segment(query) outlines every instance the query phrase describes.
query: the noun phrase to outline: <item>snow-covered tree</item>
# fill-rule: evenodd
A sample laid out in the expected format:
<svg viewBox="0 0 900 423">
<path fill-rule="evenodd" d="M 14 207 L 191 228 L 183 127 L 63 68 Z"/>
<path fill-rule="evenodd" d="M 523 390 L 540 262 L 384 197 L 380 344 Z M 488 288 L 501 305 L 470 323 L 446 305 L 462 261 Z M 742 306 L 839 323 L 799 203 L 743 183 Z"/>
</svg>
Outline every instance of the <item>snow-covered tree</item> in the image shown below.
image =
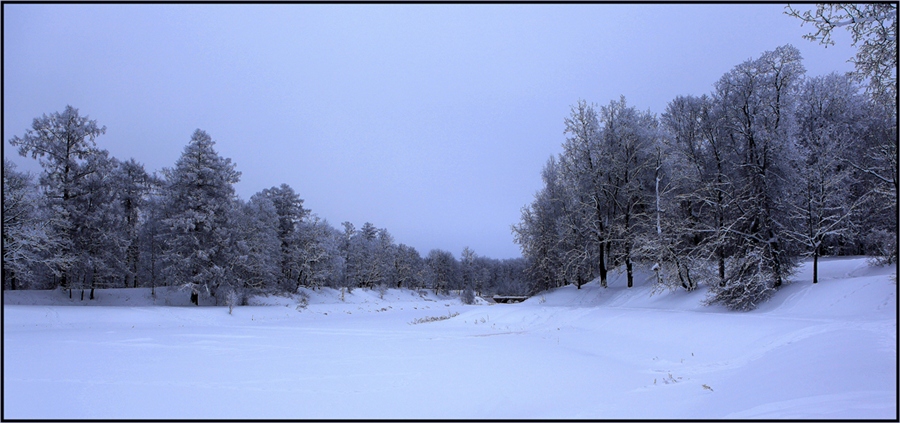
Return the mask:
<svg viewBox="0 0 900 423">
<path fill-rule="evenodd" d="M 380 248 L 378 237 L 379 229 L 367 221 L 360 230 L 353 232 L 348 241 L 346 276 L 355 287 L 372 288 L 382 283 L 385 269 L 379 258 Z"/>
<path fill-rule="evenodd" d="M 796 153 L 794 140 L 795 126 L 794 111 L 804 72 L 799 51 L 792 46 L 786 45 L 763 53 L 758 59 L 745 61 L 724 75 L 716 84 L 715 98 L 723 107 L 722 123 L 727 134 L 728 151 L 732 161 L 732 179 L 735 189 L 735 201 L 733 205 L 739 213 L 727 225 L 727 231 L 740 237 L 741 243 L 733 246 L 732 265 L 737 270 L 725 278 L 725 286 L 716 285 L 710 291 L 712 302 L 721 302 L 737 308 L 751 308 L 784 283 L 795 267 L 795 255 L 786 230 L 789 226 L 789 187 L 796 177 L 788 159 Z M 735 296 L 748 297 L 735 302 Z"/>
<path fill-rule="evenodd" d="M 522 209 L 520 223 L 512 227 L 515 242 L 520 245 L 522 253 L 526 260 L 529 277 L 535 282 L 536 286 L 543 290 L 562 286 L 568 283 L 565 256 L 566 252 L 575 249 L 576 236 L 579 232 L 575 225 L 565 223 L 573 221 L 574 216 L 568 214 L 567 203 L 571 203 L 555 157 L 550 156 L 541 173 L 544 187 L 536 193 L 534 201 Z"/>
<path fill-rule="evenodd" d="M 795 221 L 787 234 L 802 245 L 813 258 L 813 284 L 818 282 L 818 259 L 826 246 L 851 239 L 857 229 L 853 221 L 866 197 L 854 195 L 853 189 L 857 183 L 853 167 L 846 164 L 845 159 L 859 149 L 867 127 L 868 116 L 866 100 L 848 77 L 833 73 L 828 75 L 807 80 L 800 95 L 797 114 L 798 128 L 798 154 L 795 160 L 795 167 L 799 170 L 794 188 L 791 216 Z"/>
<path fill-rule="evenodd" d="M 147 199 L 153 184 L 152 178 L 146 171 L 143 166 L 134 159 L 118 163 L 111 176 L 111 182 L 121 209 L 124 219 L 124 244 L 125 254 L 124 260 L 125 287 L 137 287 L 139 283 L 140 242 L 139 235 L 139 230 L 143 216 L 146 212 Z"/>
<path fill-rule="evenodd" d="M 673 192 L 677 184 L 670 183 L 673 166 L 669 163 L 672 152 L 664 152 L 664 144 L 657 144 L 655 156 L 653 191 L 652 223 L 656 227 L 637 236 L 636 243 L 636 256 L 650 263 L 656 275 L 657 289 L 666 289 L 673 290 L 680 287 L 690 292 L 698 286 L 692 271 L 696 264 L 693 260 L 696 244 L 691 238 L 693 238 L 688 216 L 678 205 L 679 199 Z"/>
<path fill-rule="evenodd" d="M 358 266 L 354 263 L 351 263 L 352 240 L 356 237 L 357 231 L 355 227 L 351 222 L 345 221 L 342 225 L 341 239 L 339 244 L 343 259 L 343 270 L 341 273 L 341 277 L 338 283 L 342 290 L 346 288 L 349 293 L 357 283 Z"/>
<path fill-rule="evenodd" d="M 198 305 L 201 292 L 215 296 L 218 284 L 226 275 L 230 229 L 229 215 L 235 200 L 234 184 L 239 181 L 240 174 L 230 159 L 219 156 L 213 147 L 215 143 L 207 133 L 197 129 L 174 167 L 166 170 L 166 217 L 163 221 L 166 245 L 164 256 L 164 265 L 167 275 L 191 291 L 191 302 Z"/>
<path fill-rule="evenodd" d="M 220 282 L 220 288 L 234 293 L 242 304 L 249 295 L 275 292 L 281 275 L 281 242 L 278 235 L 278 223 L 279 217 L 275 206 L 265 194 L 257 193 L 246 203 L 236 202 L 230 222 L 230 227 L 233 233 L 228 238 L 230 242 L 229 249 L 224 253 L 230 257 L 227 262 L 229 266 L 224 278 Z"/>
<path fill-rule="evenodd" d="M 294 259 L 299 264 L 298 285 L 293 287 L 291 293 L 301 286 L 315 289 L 324 286 L 340 288 L 344 277 L 345 257 L 341 249 L 343 234 L 315 215 L 311 215 L 301 222 L 298 229 L 299 241 L 298 257 Z"/>
<path fill-rule="evenodd" d="M 460 278 L 459 271 L 459 266 L 457 261 L 452 254 L 448 251 L 437 249 L 432 249 L 424 260 L 425 264 L 425 280 L 426 286 L 434 290 L 435 294 L 447 293 L 451 286 L 457 285 Z"/>
<path fill-rule="evenodd" d="M 78 195 L 72 196 L 70 210 L 75 211 L 69 216 L 72 227 L 72 250 L 76 261 L 69 269 L 69 289 L 81 288 L 84 299 L 84 289 L 90 288 L 90 299 L 94 299 L 94 289 L 118 286 L 125 282 L 123 276 L 126 272 L 126 253 L 128 241 L 125 219 L 126 215 L 122 209 L 122 205 L 116 198 L 113 179 L 113 173 L 119 162 L 109 157 L 107 151 L 101 150 L 87 158 L 85 168 L 91 169 L 91 173 L 86 174 L 79 186 Z"/>
<path fill-rule="evenodd" d="M 643 234 L 649 230 L 655 160 L 653 154 L 653 147 L 658 140 L 657 118 L 649 112 L 641 113 L 633 107 L 628 107 L 624 95 L 617 101 L 611 101 L 608 106 L 601 107 L 600 116 L 601 131 L 600 142 L 602 150 L 608 152 L 606 159 L 601 165 L 605 179 L 601 186 L 606 198 L 611 200 L 607 205 L 611 210 L 608 226 L 611 235 L 613 259 L 613 263 L 624 263 L 626 269 L 627 287 L 633 287 L 633 267 L 636 242 Z"/>
<path fill-rule="evenodd" d="M 13 161 L 3 160 L 2 240 L 3 274 L 3 289 L 14 289 L 42 287 L 36 284 L 38 275 L 67 267 L 65 264 L 57 263 L 59 256 L 52 253 L 58 248 L 59 239 L 52 236 L 46 210 L 42 204 L 44 200 L 30 174 L 18 171 Z"/>
<path fill-rule="evenodd" d="M 726 224 L 731 218 L 735 194 L 730 172 L 732 167 L 731 160 L 726 144 L 727 135 L 723 119 L 723 109 L 719 103 L 705 95 L 700 97 L 680 96 L 671 101 L 662 117 L 661 121 L 667 135 L 663 140 L 661 147 L 667 158 L 664 162 L 668 169 L 671 183 L 666 189 L 671 206 L 664 207 L 662 223 L 662 247 L 671 251 L 656 251 L 672 260 L 661 262 L 659 270 L 670 275 L 661 281 L 671 289 L 680 285 L 689 290 L 696 286 L 698 278 L 690 276 L 693 267 L 695 277 L 705 268 L 707 262 L 715 263 L 717 280 L 707 279 L 711 283 L 724 284 L 726 259 L 731 253 L 731 245 L 739 242 L 736 235 L 728 232 Z"/>
<path fill-rule="evenodd" d="M 303 263 L 301 261 L 301 256 L 305 255 L 301 244 L 310 242 L 310 240 L 301 240 L 299 231 L 301 223 L 310 211 L 302 207 L 303 201 L 295 191 L 287 184 L 282 184 L 278 187 L 274 187 L 263 190 L 262 194 L 272 202 L 277 212 L 278 217 L 277 230 L 280 243 L 280 261 L 282 277 L 282 286 L 285 291 L 294 291 L 300 282 Z"/>
<path fill-rule="evenodd" d="M 583 101 L 579 101 L 571 110 L 570 116 L 565 119 L 566 128 L 564 132 L 567 136 L 559 162 L 562 178 L 569 192 L 567 196 L 571 201 L 571 208 L 567 211 L 564 223 L 567 227 L 567 235 L 573 242 L 567 243 L 564 257 L 566 272 L 579 287 L 599 274 L 601 286 L 607 287 L 607 258 L 612 238 L 610 223 L 610 215 L 613 209 L 610 190 L 605 189 L 609 170 L 605 163 L 611 153 L 604 147 L 608 145 L 600 142 L 601 128 L 595 107 Z"/>
<path fill-rule="evenodd" d="M 856 56 L 850 60 L 855 66 L 856 70 L 852 75 L 860 82 L 868 80 L 867 89 L 872 96 L 896 107 L 897 95 L 897 85 L 896 74 L 898 65 L 897 54 L 897 3 L 818 3 L 815 10 L 800 11 L 788 5 L 784 13 L 802 20 L 801 24 L 812 23 L 815 27 L 817 32 L 806 34 L 804 38 L 826 45 L 834 45 L 832 34 L 836 28 L 843 28 L 849 31 L 853 39 L 852 44 L 858 47 Z"/>
<path fill-rule="evenodd" d="M 393 236 L 388 232 L 386 228 L 380 228 L 377 233 L 375 245 L 375 259 L 380 277 L 374 284 L 384 289 L 389 286 L 395 285 L 398 275 L 395 273 L 396 267 L 395 263 L 397 258 L 398 248 L 394 241 Z"/>
<path fill-rule="evenodd" d="M 17 147 L 20 155 L 36 158 L 43 169 L 40 179 L 42 190 L 47 199 L 48 219 L 50 223 L 49 234 L 57 242 L 53 252 L 54 258 L 48 262 L 57 267 L 54 271 L 63 287 L 70 287 L 69 267 L 75 262 L 75 254 L 73 242 L 77 228 L 72 221 L 79 213 L 73 200 L 83 193 L 84 180 L 96 170 L 89 165 L 89 159 L 100 151 L 96 146 L 96 138 L 105 132 L 106 128 L 98 126 L 96 121 L 80 115 L 77 109 L 67 105 L 62 113 L 57 112 L 34 119 L 31 128 L 22 136 L 15 136 L 9 140 L 11 145 Z"/>
<path fill-rule="evenodd" d="M 897 78 L 898 59 L 897 52 L 897 3 L 818 3 L 814 10 L 801 11 L 787 5 L 785 13 L 815 26 L 817 32 L 806 34 L 804 38 L 826 45 L 835 45 L 832 36 L 835 29 L 842 28 L 850 33 L 853 45 L 858 47 L 855 57 L 849 60 L 856 68 L 850 75 L 859 82 L 865 83 L 865 88 L 875 106 L 869 112 L 875 123 L 874 129 L 859 150 L 860 154 L 847 160 L 848 164 L 864 174 L 861 179 L 871 185 L 870 201 L 867 207 L 871 209 L 864 225 L 870 229 L 863 234 L 870 253 L 880 257 L 885 262 L 891 263 L 896 262 L 898 255 L 897 231 L 898 227 L 897 193 L 900 189 L 900 178 L 898 174 L 898 144 L 897 109 L 898 105 Z"/>
<path fill-rule="evenodd" d="M 397 246 L 394 264 L 394 273 L 397 288 L 404 288 L 417 289 L 423 287 L 423 282 L 424 262 L 421 256 L 415 248 L 401 243 Z"/>
<path fill-rule="evenodd" d="M 461 291 L 461 299 L 466 304 L 474 304 L 476 287 L 479 282 L 479 278 L 478 257 L 472 249 L 467 246 L 462 252 L 460 258 Z"/>
</svg>

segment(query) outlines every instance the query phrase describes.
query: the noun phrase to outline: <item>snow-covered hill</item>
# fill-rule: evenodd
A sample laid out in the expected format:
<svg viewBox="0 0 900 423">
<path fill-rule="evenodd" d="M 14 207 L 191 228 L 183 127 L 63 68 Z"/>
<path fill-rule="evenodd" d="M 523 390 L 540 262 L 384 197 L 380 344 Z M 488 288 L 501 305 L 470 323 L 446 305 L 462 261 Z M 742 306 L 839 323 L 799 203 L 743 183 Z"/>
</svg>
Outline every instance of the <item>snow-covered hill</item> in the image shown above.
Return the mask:
<svg viewBox="0 0 900 423">
<path fill-rule="evenodd" d="M 517 304 L 464 305 L 456 298 L 403 290 L 341 292 L 328 289 L 309 291 L 305 308 L 300 297 L 258 297 L 229 315 L 227 307 L 189 307 L 187 293 L 158 287 L 154 299 L 148 289 L 97 290 L 95 301 L 70 300 L 63 291 L 4 291 L 4 419 L 268 418 L 305 419 L 338 418 L 502 418 L 673 419 L 716 418 L 897 419 L 897 291 L 895 267 L 870 267 L 864 258 L 840 258 L 820 262 L 820 284 L 812 285 L 810 265 L 804 265 L 791 283 L 755 311 L 742 313 L 701 305 L 706 290 L 653 293 L 649 272 L 639 273 L 635 288 L 626 289 L 623 276 L 615 275 L 605 289 L 593 284 L 555 289 Z M 87 303 L 104 307 L 71 307 Z"/>
</svg>

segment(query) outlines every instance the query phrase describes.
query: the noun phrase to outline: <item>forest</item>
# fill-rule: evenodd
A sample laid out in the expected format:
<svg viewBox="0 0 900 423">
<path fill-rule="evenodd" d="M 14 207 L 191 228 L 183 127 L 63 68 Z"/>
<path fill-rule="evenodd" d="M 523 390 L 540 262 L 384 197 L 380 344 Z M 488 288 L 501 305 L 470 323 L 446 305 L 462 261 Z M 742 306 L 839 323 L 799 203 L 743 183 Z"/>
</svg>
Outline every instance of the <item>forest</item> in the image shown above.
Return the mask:
<svg viewBox="0 0 900 423">
<path fill-rule="evenodd" d="M 4 159 L 3 289 L 51 289 L 80 290 L 92 299 L 95 288 L 183 286 L 197 305 L 200 294 L 214 297 L 217 304 L 240 305 L 251 295 L 294 293 L 300 288 L 331 287 L 341 289 L 429 288 L 438 293 L 458 290 L 467 301 L 489 293 L 525 293 L 522 259 L 496 260 L 479 256 L 466 247 L 458 261 L 451 252 L 434 249 L 423 258 L 415 248 L 396 242 L 388 231 L 368 222 L 358 229 L 348 221 L 338 230 L 306 208 L 298 194 L 287 183 L 265 189 L 245 201 L 237 197 L 233 186 L 241 176 L 232 160 L 217 155 L 212 138 L 204 131 L 196 130 L 174 167 L 150 174 L 137 160 L 120 161 L 95 144 L 106 129 L 68 105 L 63 112 L 35 118 L 32 129 L 10 141 L 24 154 L 38 159 L 44 171 L 36 184 L 30 175 L 17 171 L 12 163 Z"/>
<path fill-rule="evenodd" d="M 789 44 L 739 64 L 716 81 L 711 94 L 680 96 L 670 101 L 661 117 L 628 105 L 624 97 L 599 107 L 580 100 L 566 119 L 563 152 L 548 159 L 542 171 L 544 186 L 522 213 L 521 221 L 513 230 L 522 248 L 534 289 L 541 290 L 572 284 L 581 285 L 597 278 L 604 287 L 610 269 L 624 266 L 630 288 L 636 263 L 652 266 L 659 288 L 692 290 L 702 283 L 710 287 L 708 301 L 739 310 L 753 309 L 789 280 L 802 258 L 813 258 L 813 283 L 817 283 L 817 259 L 824 255 L 868 255 L 883 263 L 897 262 L 897 152 L 896 87 L 889 93 L 860 86 L 854 74 L 806 77 L 799 51 Z"/>
<path fill-rule="evenodd" d="M 237 197 L 234 186 L 242 176 L 230 158 L 220 157 L 210 134 L 196 129 L 174 166 L 150 173 L 137 159 L 118 160 L 96 144 L 107 129 L 72 106 L 34 119 L 31 129 L 9 140 L 21 155 L 37 159 L 43 171 L 37 176 L 18 171 L 10 160 L 3 163 L 3 290 L 61 288 L 92 299 L 94 288 L 182 286 L 196 305 L 201 295 L 215 298 L 215 304 L 242 305 L 252 295 L 297 292 L 298 288 L 432 289 L 437 293 L 457 292 L 467 304 L 483 294 L 528 295 L 569 284 L 579 286 L 597 279 L 604 288 L 610 271 L 623 268 L 631 288 L 635 266 L 651 267 L 659 290 L 695 289 L 701 283 L 710 287 L 708 301 L 739 310 L 753 309 L 789 280 L 800 260 L 834 255 L 867 255 L 882 263 L 897 263 L 897 150 L 896 33 L 873 37 L 893 44 L 864 43 L 855 61 L 857 72 L 808 77 L 797 48 L 786 44 L 737 65 L 714 82 L 712 93 L 675 97 L 660 116 L 628 104 L 624 96 L 599 106 L 579 99 L 563 122 L 562 153 L 549 157 L 541 173 L 543 185 L 511 230 L 523 258 L 500 260 L 483 257 L 466 247 L 458 256 L 437 248 L 424 255 L 368 222 L 359 228 L 346 221 L 337 228 L 305 207 L 300 195 L 285 183 L 257 192 L 248 201 Z M 809 38 L 827 44 L 834 22 L 822 18 L 835 7 L 820 5 L 815 14 L 793 15 L 820 29 Z M 855 35 L 872 36 L 871 20 L 850 20 Z"/>
</svg>

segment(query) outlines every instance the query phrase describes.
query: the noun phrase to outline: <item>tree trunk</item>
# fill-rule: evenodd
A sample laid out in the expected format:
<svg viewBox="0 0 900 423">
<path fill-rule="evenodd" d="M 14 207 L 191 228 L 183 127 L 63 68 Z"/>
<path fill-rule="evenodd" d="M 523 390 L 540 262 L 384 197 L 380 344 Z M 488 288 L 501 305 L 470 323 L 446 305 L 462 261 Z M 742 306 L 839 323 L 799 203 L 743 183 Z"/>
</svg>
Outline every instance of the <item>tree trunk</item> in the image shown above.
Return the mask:
<svg viewBox="0 0 900 423">
<path fill-rule="evenodd" d="M 600 286 L 607 289 L 607 270 L 605 261 L 605 248 L 604 243 L 601 243 L 599 250 L 599 256 L 598 260 L 599 262 L 599 266 Z"/>
<path fill-rule="evenodd" d="M 818 281 L 817 275 L 818 273 L 818 265 L 819 251 L 819 247 L 817 246 L 814 250 L 813 274 L 813 282 L 815 285 Z"/>
<path fill-rule="evenodd" d="M 10 281 L 10 289 L 12 290 L 16 290 L 16 279 L 14 271 L 4 268 L 3 271 L 6 274 L 4 279 Z"/>
<path fill-rule="evenodd" d="M 769 247 L 772 252 L 772 266 L 776 276 L 775 280 L 774 287 L 777 288 L 781 287 L 783 283 L 783 273 L 779 259 L 779 248 L 777 242 L 773 243 L 769 243 Z"/>
<path fill-rule="evenodd" d="M 94 299 L 94 292 L 96 277 L 96 269 L 95 266 L 92 270 L 91 287 L 89 299 L 92 300 Z"/>
<path fill-rule="evenodd" d="M 725 287 L 725 261 L 724 254 L 720 251 L 718 255 L 718 262 L 719 286 L 721 287 Z"/>
<path fill-rule="evenodd" d="M 633 285 L 633 264 L 631 258 L 628 256 L 626 256 L 625 261 L 627 277 L 627 287 L 632 289 Z"/>
</svg>

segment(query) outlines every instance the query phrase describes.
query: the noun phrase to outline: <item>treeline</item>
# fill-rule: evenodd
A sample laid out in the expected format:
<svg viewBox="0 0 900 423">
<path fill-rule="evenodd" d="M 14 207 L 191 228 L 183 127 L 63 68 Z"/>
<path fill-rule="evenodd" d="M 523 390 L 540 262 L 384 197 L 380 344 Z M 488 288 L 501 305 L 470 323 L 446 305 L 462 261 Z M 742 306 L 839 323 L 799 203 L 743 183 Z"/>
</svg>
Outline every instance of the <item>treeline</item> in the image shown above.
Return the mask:
<svg viewBox="0 0 900 423">
<path fill-rule="evenodd" d="M 192 302 L 198 305 L 200 296 L 213 296 L 217 304 L 238 305 L 254 294 L 295 293 L 300 288 L 428 288 L 440 293 L 459 291 L 464 301 L 471 303 L 477 295 L 526 293 L 531 290 L 524 276 L 524 259 L 499 260 L 482 257 L 466 247 L 458 261 L 449 251 L 434 249 L 423 258 L 414 247 L 396 243 L 388 231 L 366 222 L 359 230 L 347 221 L 338 230 L 303 206 L 303 201 L 287 183 L 260 191 L 246 201 L 237 197 L 233 186 L 241 176 L 232 160 L 218 156 L 210 136 L 198 128 L 173 168 L 151 175 L 136 160 L 120 161 L 95 144 L 106 129 L 68 105 L 64 111 L 35 119 L 31 129 L 9 141 L 22 155 L 37 158 L 43 170 L 37 182 L 31 175 L 16 170 L 12 162 L 3 162 L 3 289 L 67 289 L 71 298 L 73 290 L 89 291 L 92 300 L 95 288 L 181 286 L 190 292 Z"/>
<path fill-rule="evenodd" d="M 637 110 L 622 98 L 600 107 L 579 100 L 565 121 L 563 152 L 547 161 L 542 172 L 543 186 L 513 229 L 527 263 L 527 270 L 535 291 L 570 284 L 580 285 L 596 278 L 606 287 L 607 272 L 623 265 L 631 288 L 635 262 L 653 266 L 659 287 L 692 290 L 702 283 L 709 286 L 709 301 L 746 311 L 768 298 L 794 272 L 801 257 L 813 257 L 815 266 L 821 255 L 866 254 L 890 263 L 897 260 L 897 135 L 896 94 L 868 96 L 851 75 L 833 74 L 807 78 L 798 50 L 788 44 L 741 63 L 720 78 L 709 95 L 678 97 L 670 102 L 662 116 Z"/>
</svg>

